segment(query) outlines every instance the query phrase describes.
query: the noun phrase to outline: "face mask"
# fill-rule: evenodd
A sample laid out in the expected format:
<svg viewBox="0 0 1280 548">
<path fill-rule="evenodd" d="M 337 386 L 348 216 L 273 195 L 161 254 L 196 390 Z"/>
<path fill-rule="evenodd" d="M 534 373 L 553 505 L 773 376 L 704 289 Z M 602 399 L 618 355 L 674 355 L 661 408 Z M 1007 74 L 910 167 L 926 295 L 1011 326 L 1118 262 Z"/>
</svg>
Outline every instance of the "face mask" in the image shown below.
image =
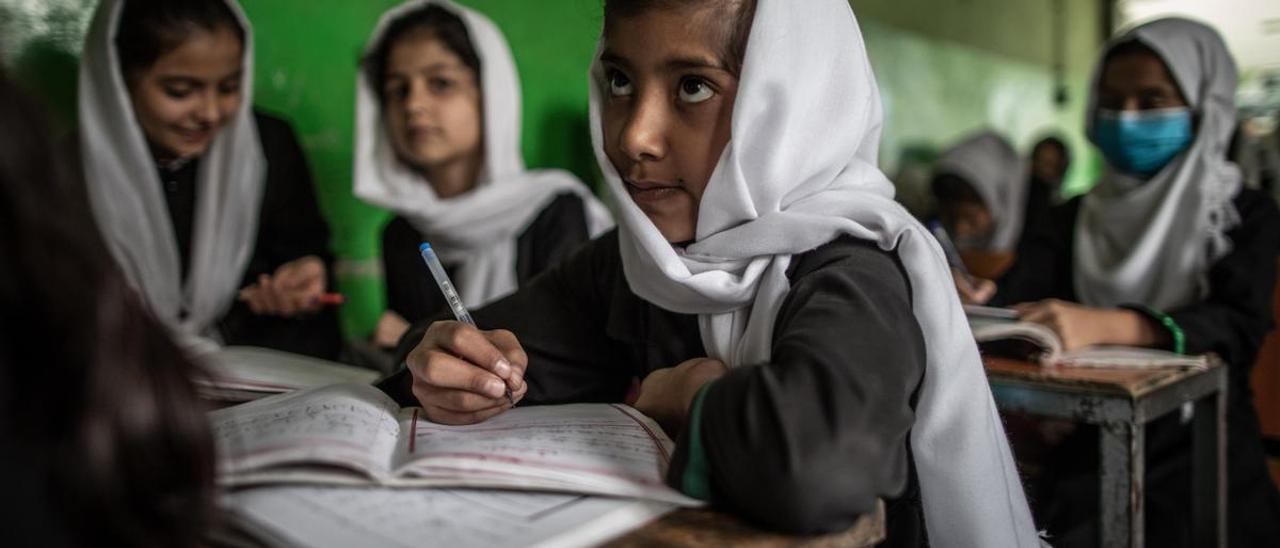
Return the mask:
<svg viewBox="0 0 1280 548">
<path fill-rule="evenodd" d="M 1095 119 L 1092 138 L 1113 168 L 1123 172 L 1148 177 L 1158 172 L 1190 145 L 1193 139 L 1191 109 L 1183 107 L 1140 111 L 1099 110 Z"/>
</svg>

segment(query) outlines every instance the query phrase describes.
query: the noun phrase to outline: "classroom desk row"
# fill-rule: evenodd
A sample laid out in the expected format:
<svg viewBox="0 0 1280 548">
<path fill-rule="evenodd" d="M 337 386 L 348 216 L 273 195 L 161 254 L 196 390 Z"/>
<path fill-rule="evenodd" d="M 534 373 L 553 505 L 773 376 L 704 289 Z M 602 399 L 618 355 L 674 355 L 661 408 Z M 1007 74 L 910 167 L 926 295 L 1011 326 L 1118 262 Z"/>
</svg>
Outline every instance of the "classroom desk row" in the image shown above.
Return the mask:
<svg viewBox="0 0 1280 548">
<path fill-rule="evenodd" d="M 1190 402 L 1195 408 L 1193 432 L 1193 529 L 1196 546 L 1225 546 L 1225 407 L 1226 369 L 1220 360 L 1211 357 L 1209 369 L 1201 371 L 1175 368 L 1140 370 L 1072 368 L 1045 368 L 1035 364 L 998 358 L 984 359 L 994 398 L 1002 411 L 1026 413 L 1099 425 L 1101 456 L 1100 546 L 1110 547 L 1143 547 L 1143 510 L 1144 434 L 1147 423 Z M 761 531 L 732 516 L 707 509 L 680 509 L 605 544 L 614 547 L 651 546 L 723 546 L 772 547 L 873 546 L 885 538 L 884 506 L 881 502 L 874 514 L 862 517 L 850 530 L 838 534 L 814 537 L 794 537 Z M 235 545 L 253 546 L 252 541 Z"/>
</svg>

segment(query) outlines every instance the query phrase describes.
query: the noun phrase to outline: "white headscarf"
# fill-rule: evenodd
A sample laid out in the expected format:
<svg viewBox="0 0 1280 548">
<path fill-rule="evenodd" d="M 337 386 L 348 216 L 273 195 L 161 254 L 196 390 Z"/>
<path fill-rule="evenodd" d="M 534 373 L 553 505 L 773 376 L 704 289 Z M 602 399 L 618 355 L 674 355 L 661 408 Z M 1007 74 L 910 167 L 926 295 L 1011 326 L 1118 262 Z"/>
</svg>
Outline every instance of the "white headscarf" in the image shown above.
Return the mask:
<svg viewBox="0 0 1280 548">
<path fill-rule="evenodd" d="M 238 19 L 244 35 L 241 89 L 242 101 L 230 122 L 220 130 L 200 160 L 196 182 L 198 194 L 187 279 L 183 285 L 178 247 L 155 162 L 143 132 L 137 123 L 115 44 L 123 0 L 105 0 L 99 4 L 88 33 L 80 66 L 79 93 L 80 146 L 89 196 L 98 225 L 130 283 L 141 294 L 152 312 L 179 335 L 216 337 L 216 322 L 232 304 L 254 245 L 265 176 L 265 161 L 251 108 L 253 64 L 252 30 L 238 5 L 232 0 L 226 2 Z"/>
<path fill-rule="evenodd" d="M 1026 207 L 1028 182 L 1025 166 L 1015 150 L 1003 137 L 992 131 L 983 131 L 965 138 L 945 152 L 935 166 L 934 173 L 939 174 L 951 174 L 961 177 L 972 186 L 982 198 L 995 223 L 995 228 L 987 247 L 988 251 L 1006 252 L 1015 250 L 1021 235 Z"/>
<path fill-rule="evenodd" d="M 355 194 L 364 200 L 397 212 L 423 233 L 444 261 L 458 264 L 456 283 L 465 304 L 476 307 L 516 291 L 516 247 L 519 236 L 557 195 L 571 191 L 583 200 L 592 238 L 613 225 L 609 213 L 582 183 L 566 171 L 556 170 L 526 171 L 520 150 L 520 87 L 516 68 L 505 38 L 491 20 L 474 10 L 439 0 L 416 0 L 401 5 L 383 14 L 366 47 L 367 54 L 377 45 L 388 27 L 397 19 L 433 3 L 461 17 L 480 60 L 483 105 L 485 163 L 476 187 L 462 196 L 441 200 L 427 180 L 398 159 L 383 122 L 377 82 L 368 82 L 362 70 L 357 77 Z"/>
<path fill-rule="evenodd" d="M 597 158 L 619 205 L 621 255 L 631 291 L 653 304 L 680 313 L 697 314 L 706 351 L 734 368 L 768 363 L 774 319 L 790 288 L 785 272 L 793 256 L 813 249 L 845 234 L 875 242 L 884 250 L 895 250 L 905 265 L 913 291 L 913 310 L 925 338 L 927 363 L 911 435 L 929 537 L 941 546 L 1035 546 L 1039 543 L 972 335 L 954 290 L 944 255 L 930 234 L 893 200 L 893 187 L 875 165 L 882 120 L 881 103 L 855 18 L 846 0 L 758 0 L 732 117 L 732 135 L 701 199 L 695 242 L 682 251 L 669 244 L 629 197 L 602 147 L 600 61 L 595 63 L 591 102 L 591 127 Z"/>
<path fill-rule="evenodd" d="M 1194 143 L 1149 180 L 1143 181 L 1108 168 L 1095 188 L 1084 199 L 1075 225 L 1074 285 L 1079 301 L 1092 306 L 1113 306 L 1125 303 L 1138 303 L 1167 310 L 1200 300 L 1207 293 L 1207 273 L 1213 262 L 1229 252 L 1232 245 L 1224 233 L 1239 223 L 1239 215 L 1231 202 L 1241 187 L 1241 172 L 1227 159 L 1227 150 L 1236 120 L 1235 95 L 1237 83 L 1237 68 L 1217 31 L 1191 20 L 1173 18 L 1153 21 L 1112 39 L 1095 68 L 1087 118 L 1089 136 L 1098 110 L 1097 96 L 1107 52 L 1117 45 L 1135 39 L 1154 50 L 1167 66 L 1197 119 Z"/>
</svg>

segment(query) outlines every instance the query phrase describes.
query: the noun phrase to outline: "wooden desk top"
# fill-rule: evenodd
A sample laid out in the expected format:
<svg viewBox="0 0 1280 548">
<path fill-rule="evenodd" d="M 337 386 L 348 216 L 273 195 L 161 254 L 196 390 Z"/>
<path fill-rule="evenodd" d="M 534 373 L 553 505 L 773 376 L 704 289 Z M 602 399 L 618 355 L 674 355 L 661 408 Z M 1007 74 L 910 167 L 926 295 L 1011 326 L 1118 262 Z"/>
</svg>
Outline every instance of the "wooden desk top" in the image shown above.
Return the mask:
<svg viewBox="0 0 1280 548">
<path fill-rule="evenodd" d="M 1204 373 L 1193 369 L 1173 367 L 1148 369 L 1116 369 L 1042 366 L 1034 363 L 997 357 L 983 357 L 984 365 L 990 381 L 1020 384 L 1061 391 L 1124 396 L 1136 399 L 1161 388 L 1174 384 L 1184 379 Z M 1209 356 L 1210 369 L 1225 366 L 1216 356 Z"/>
<path fill-rule="evenodd" d="M 876 511 L 859 519 L 851 529 L 842 533 L 810 537 L 791 536 L 762 531 L 732 516 L 707 509 L 684 509 L 673 512 L 656 521 L 605 544 L 608 548 L 626 548 L 648 546 L 659 546 L 712 547 L 727 546 L 757 548 L 803 547 L 808 548 L 831 547 L 866 547 L 874 545 L 885 539 L 884 502 L 878 502 Z"/>
</svg>

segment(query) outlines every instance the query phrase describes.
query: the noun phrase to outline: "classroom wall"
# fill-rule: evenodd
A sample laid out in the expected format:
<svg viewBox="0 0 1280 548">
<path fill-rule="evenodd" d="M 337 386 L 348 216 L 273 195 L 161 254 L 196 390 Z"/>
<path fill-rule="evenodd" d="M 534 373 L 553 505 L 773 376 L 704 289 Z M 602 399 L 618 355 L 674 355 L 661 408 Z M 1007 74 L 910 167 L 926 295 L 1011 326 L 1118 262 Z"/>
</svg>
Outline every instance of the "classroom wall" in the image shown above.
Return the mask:
<svg viewBox="0 0 1280 548">
<path fill-rule="evenodd" d="M 881 156 L 886 171 L 894 175 L 907 159 L 922 158 L 967 132 L 987 125 L 1003 130 L 1024 150 L 1042 130 L 1056 127 L 1069 137 L 1078 158 L 1091 156 L 1081 135 L 1084 82 L 1100 38 L 1095 0 L 1064 0 L 1070 25 L 1066 48 L 1067 101 L 1061 108 L 1053 103 L 1052 51 L 1047 40 L 1052 0 L 851 0 L 860 20 L 885 103 L 886 120 Z M 382 0 L 240 0 L 254 25 L 256 47 L 255 104 L 288 118 L 296 127 L 314 169 L 321 206 L 333 229 L 333 247 L 338 256 L 339 289 L 350 297 L 342 313 L 347 337 L 367 336 L 384 304 L 379 268 L 378 236 L 388 214 L 357 201 L 350 193 L 354 75 L 363 44 L 381 12 L 399 2 Z M 490 15 L 507 32 L 524 84 L 524 153 L 530 167 L 564 167 L 593 182 L 597 178 L 586 125 L 587 69 L 600 28 L 600 0 L 460 0 Z M 76 67 L 83 34 L 96 2 L 92 0 L 0 0 L 0 58 L 21 83 L 45 100 L 59 127 L 74 128 Z M 1093 177 L 1088 159 L 1072 171 L 1070 185 L 1077 192 Z"/>
</svg>

